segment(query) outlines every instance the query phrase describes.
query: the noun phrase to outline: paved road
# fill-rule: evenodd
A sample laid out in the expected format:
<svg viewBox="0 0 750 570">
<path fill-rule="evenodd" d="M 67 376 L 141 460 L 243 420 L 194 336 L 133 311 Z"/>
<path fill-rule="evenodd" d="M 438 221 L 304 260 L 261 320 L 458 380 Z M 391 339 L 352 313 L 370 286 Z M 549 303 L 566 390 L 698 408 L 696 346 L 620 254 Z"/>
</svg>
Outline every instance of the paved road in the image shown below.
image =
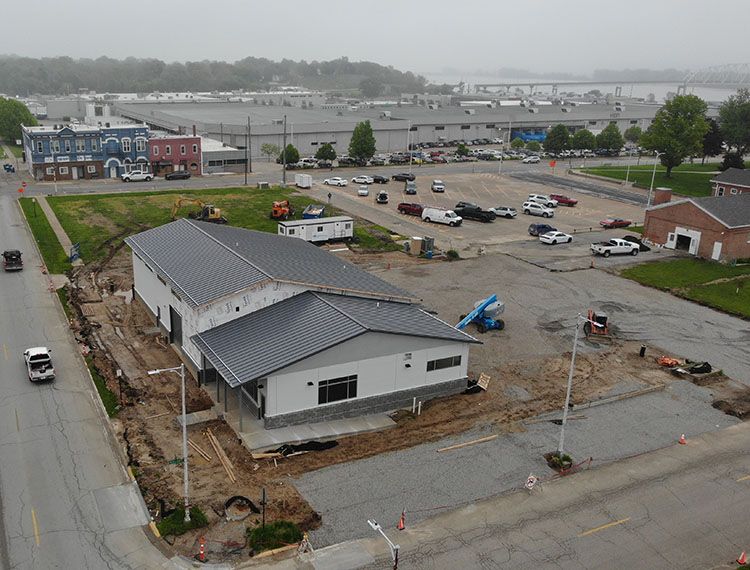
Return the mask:
<svg viewBox="0 0 750 570">
<path fill-rule="evenodd" d="M 0 408 L 0 569 L 77 568 L 83 569 L 160 567 L 166 560 L 147 539 L 141 527 L 148 519 L 140 494 L 129 480 L 111 443 L 99 403 L 56 300 L 39 268 L 40 263 L 13 197 L 0 194 L 0 249 L 17 248 L 24 252 L 25 268 L 21 273 L 0 273 L 0 382 L 3 397 Z M 25 348 L 40 345 L 51 347 L 58 378 L 53 384 L 32 385 L 25 376 L 22 353 Z"/>
</svg>

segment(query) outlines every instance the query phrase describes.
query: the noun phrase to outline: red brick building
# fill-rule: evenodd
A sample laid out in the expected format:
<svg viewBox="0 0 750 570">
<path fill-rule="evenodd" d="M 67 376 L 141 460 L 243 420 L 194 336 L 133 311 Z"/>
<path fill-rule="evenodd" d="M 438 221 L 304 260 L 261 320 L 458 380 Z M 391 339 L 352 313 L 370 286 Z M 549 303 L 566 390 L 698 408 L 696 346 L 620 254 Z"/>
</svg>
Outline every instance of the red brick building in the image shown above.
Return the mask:
<svg viewBox="0 0 750 570">
<path fill-rule="evenodd" d="M 181 170 L 187 170 L 194 176 L 202 174 L 202 158 L 201 137 L 188 135 L 173 135 L 153 133 L 149 141 L 149 155 L 152 171 L 158 176 Z"/>
<path fill-rule="evenodd" d="M 734 168 L 730 168 L 721 173 L 711 180 L 713 187 L 712 196 L 730 196 L 750 192 L 750 170 L 746 170 Z"/>
<path fill-rule="evenodd" d="M 750 191 L 743 194 L 682 199 L 674 201 L 667 201 L 646 210 L 644 229 L 644 237 L 656 244 L 662 245 L 667 248 L 683 250 L 699 257 L 723 261 L 730 261 L 742 258 L 750 258 Z"/>
</svg>

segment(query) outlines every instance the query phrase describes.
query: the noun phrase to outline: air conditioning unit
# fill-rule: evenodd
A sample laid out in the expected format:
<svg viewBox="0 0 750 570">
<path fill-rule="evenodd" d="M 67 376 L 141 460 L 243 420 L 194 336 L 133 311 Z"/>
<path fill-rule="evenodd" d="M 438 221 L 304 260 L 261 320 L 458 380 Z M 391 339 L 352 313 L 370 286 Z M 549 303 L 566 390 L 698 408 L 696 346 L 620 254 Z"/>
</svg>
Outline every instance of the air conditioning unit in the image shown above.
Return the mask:
<svg viewBox="0 0 750 570">
<path fill-rule="evenodd" d="M 571 110 L 565 107 L 561 107 L 561 111 L 564 113 L 567 113 Z"/>
<path fill-rule="evenodd" d="M 391 111 L 382 111 L 380 115 L 380 118 L 387 119 L 391 119 L 392 113 L 391 115 Z"/>
<path fill-rule="evenodd" d="M 476 110 L 474 109 L 466 109 L 464 110 L 465 114 L 470 115 L 474 115 L 476 114 Z"/>
<path fill-rule="evenodd" d="M 529 108 L 528 111 L 530 113 L 538 113 L 539 111 L 539 109 L 537 108 Z"/>
</svg>

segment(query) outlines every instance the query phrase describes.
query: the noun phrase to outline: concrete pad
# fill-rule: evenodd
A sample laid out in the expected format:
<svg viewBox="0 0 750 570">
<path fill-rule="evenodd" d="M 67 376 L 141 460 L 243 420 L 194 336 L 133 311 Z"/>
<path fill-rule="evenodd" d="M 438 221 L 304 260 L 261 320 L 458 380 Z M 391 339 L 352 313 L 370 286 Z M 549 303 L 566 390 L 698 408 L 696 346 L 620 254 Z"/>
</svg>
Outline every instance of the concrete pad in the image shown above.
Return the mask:
<svg viewBox="0 0 750 570">
<path fill-rule="evenodd" d="M 105 530 L 110 531 L 116 531 L 146 525 L 150 519 L 147 513 L 137 485 L 134 483 L 99 489 L 92 492 Z"/>
<path fill-rule="evenodd" d="M 315 554 L 315 558 L 311 561 L 313 566 L 317 570 L 349 570 L 374 564 L 375 560 L 357 541 L 352 541 L 334 545 L 323 549 L 317 550 Z"/>
<path fill-rule="evenodd" d="M 218 416 L 214 408 L 186 414 L 186 422 L 188 426 L 215 420 L 219 417 Z M 178 426 L 182 427 L 182 414 L 175 416 L 175 421 Z"/>
</svg>

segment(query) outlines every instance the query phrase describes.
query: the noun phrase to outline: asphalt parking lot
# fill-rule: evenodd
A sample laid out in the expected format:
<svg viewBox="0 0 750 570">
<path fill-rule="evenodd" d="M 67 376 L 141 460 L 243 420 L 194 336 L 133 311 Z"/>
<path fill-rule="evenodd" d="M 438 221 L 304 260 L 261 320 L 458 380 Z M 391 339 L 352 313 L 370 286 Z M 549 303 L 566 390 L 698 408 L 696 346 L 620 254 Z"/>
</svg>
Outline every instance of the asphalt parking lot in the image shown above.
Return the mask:
<svg viewBox="0 0 750 570">
<path fill-rule="evenodd" d="M 587 268 L 591 262 L 590 243 L 628 234 L 627 230 L 602 230 L 598 221 L 609 216 L 626 218 L 639 223 L 643 222 L 643 208 L 637 205 L 586 192 L 579 192 L 571 187 L 565 194 L 580 201 L 575 207 L 558 206 L 552 219 L 522 214 L 522 205 L 530 193 L 549 193 L 550 187 L 504 174 L 486 172 L 474 173 L 468 172 L 439 175 L 446 186 L 445 193 L 432 193 L 430 187 L 433 177 L 428 170 L 422 176 L 420 169 L 416 168 L 417 195 L 404 195 L 402 182 L 391 181 L 386 185 L 371 185 L 369 197 L 357 196 L 358 185 L 350 182 L 346 188 L 322 185 L 324 177 L 316 178 L 313 188 L 305 191 L 325 202 L 330 191 L 333 204 L 355 215 L 368 219 L 404 236 L 430 236 L 435 238 L 438 248 L 458 250 L 462 257 L 474 257 L 481 251 L 488 253 L 509 253 L 533 263 L 560 270 Z M 419 217 L 399 214 L 396 206 L 402 201 L 453 209 L 458 201 L 474 202 L 485 209 L 497 206 L 513 206 L 520 212 L 515 219 L 499 218 L 489 224 L 466 219 L 459 228 L 424 222 Z M 528 235 L 528 226 L 532 223 L 546 223 L 574 236 L 572 244 L 544 245 L 536 238 Z M 523 166 L 522 172 L 541 175 L 548 174 L 549 167 L 540 165 L 513 165 L 517 169 Z M 613 256 L 606 260 L 602 258 L 596 261 L 604 266 L 616 265 L 634 261 Z M 376 204 L 374 195 L 384 187 L 389 193 L 389 204 Z M 639 256 L 639 259 L 663 256 L 659 251 Z M 564 180 L 576 178 L 559 172 L 555 177 Z"/>
</svg>

